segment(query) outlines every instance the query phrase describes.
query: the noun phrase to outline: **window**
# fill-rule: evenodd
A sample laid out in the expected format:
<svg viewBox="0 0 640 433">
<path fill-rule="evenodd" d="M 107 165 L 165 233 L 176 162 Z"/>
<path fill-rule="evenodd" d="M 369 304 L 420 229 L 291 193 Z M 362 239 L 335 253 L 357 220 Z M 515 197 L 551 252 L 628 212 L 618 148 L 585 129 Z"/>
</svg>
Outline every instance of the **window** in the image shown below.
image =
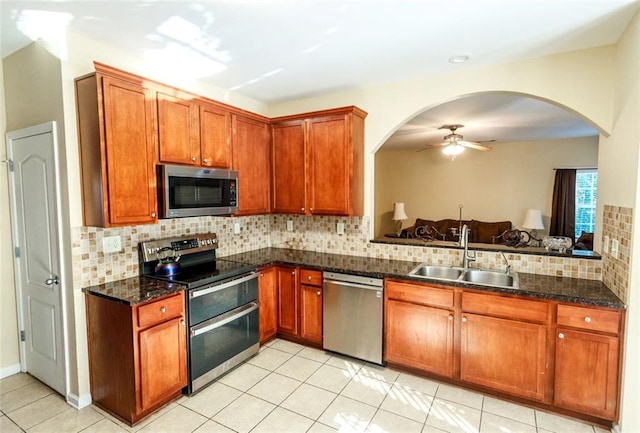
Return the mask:
<svg viewBox="0 0 640 433">
<path fill-rule="evenodd" d="M 579 238 L 582 231 L 587 232 L 594 232 L 595 224 L 597 189 L 598 174 L 596 169 L 590 170 L 577 170 L 576 175 L 575 206 L 575 239 Z"/>
</svg>

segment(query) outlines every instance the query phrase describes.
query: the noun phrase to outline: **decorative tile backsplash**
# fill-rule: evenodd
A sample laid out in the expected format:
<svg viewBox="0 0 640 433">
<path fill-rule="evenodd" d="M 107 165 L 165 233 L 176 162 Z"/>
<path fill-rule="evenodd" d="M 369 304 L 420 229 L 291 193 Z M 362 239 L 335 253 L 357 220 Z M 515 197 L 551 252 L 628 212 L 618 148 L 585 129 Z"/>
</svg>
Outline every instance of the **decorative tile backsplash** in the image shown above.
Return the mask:
<svg viewBox="0 0 640 433">
<path fill-rule="evenodd" d="M 288 215 L 268 215 L 244 217 L 203 217 L 160 220 L 157 224 L 108 229 L 89 227 L 78 227 L 72 231 L 74 287 L 80 288 L 139 275 L 138 254 L 138 243 L 149 240 L 206 232 L 216 232 L 220 243 L 217 255 L 222 256 L 268 247 L 299 249 L 321 252 L 410 261 L 435 263 L 459 266 L 462 262 L 462 251 L 458 249 L 381 244 L 369 242 L 369 231 L 370 219 L 366 217 L 344 217 Z M 598 280 L 602 280 L 602 260 L 577 259 L 509 253 L 507 257 L 513 271 Z M 501 253 L 478 251 L 476 260 L 471 266 L 495 269 L 504 269 L 506 265 Z M 122 251 L 118 253 L 103 254 L 102 237 L 121 235 Z M 233 226 L 237 222 L 240 226 L 240 234 L 234 234 Z M 338 234 L 338 223 L 344 224 L 344 234 Z M 293 231 L 287 231 L 287 221 L 292 221 Z M 630 235 L 624 243 L 627 257 Z M 620 237 L 621 253 L 623 249 L 623 241 Z"/>
<path fill-rule="evenodd" d="M 607 287 L 613 291 L 622 301 L 626 303 L 628 298 L 629 285 L 630 248 L 631 242 L 633 215 L 633 208 L 628 208 L 608 205 L 604 205 L 603 214 L 603 232 L 602 237 L 609 236 L 610 242 L 617 239 L 619 244 L 618 253 L 618 257 L 614 258 L 611 254 L 611 250 L 602 253 L 603 274 L 604 276 L 603 281 Z"/>
</svg>

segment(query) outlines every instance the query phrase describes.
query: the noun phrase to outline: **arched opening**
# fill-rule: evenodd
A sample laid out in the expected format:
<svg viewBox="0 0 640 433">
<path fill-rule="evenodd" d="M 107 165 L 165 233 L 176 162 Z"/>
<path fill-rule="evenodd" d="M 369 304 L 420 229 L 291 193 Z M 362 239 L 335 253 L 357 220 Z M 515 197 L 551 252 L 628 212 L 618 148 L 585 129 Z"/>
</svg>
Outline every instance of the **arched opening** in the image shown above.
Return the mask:
<svg viewBox="0 0 640 433">
<path fill-rule="evenodd" d="M 394 231 L 395 225 L 392 216 L 394 202 L 404 202 L 408 218 L 404 223 L 405 227 L 413 225 L 417 218 L 432 220 L 463 218 L 489 222 L 511 221 L 513 227 L 522 228 L 527 209 L 541 209 L 545 228 L 538 235 L 548 234 L 555 168 L 597 169 L 599 136 L 609 134 L 604 129 L 570 108 L 549 100 L 532 95 L 513 92 L 496 91 L 475 93 L 457 97 L 445 102 L 429 106 L 414 114 L 387 136 L 375 154 L 374 205 L 374 236 L 379 237 Z M 482 147 L 469 148 L 455 157 L 443 155 L 441 146 L 451 131 L 441 126 L 453 124 L 465 125 L 454 131 L 462 136 L 464 141 L 479 142 Z M 491 151 L 482 151 L 485 146 Z"/>
</svg>

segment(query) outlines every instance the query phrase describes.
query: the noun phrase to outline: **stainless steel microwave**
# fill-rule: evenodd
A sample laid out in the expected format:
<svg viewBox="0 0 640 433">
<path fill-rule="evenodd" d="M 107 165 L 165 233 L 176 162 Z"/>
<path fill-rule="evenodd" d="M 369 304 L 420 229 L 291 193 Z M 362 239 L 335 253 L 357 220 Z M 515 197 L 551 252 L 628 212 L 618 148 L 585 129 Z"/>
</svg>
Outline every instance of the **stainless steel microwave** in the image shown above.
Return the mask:
<svg viewBox="0 0 640 433">
<path fill-rule="evenodd" d="M 171 218 L 216 215 L 229 215 L 238 211 L 238 180 L 237 171 L 196 167 L 168 165 L 158 165 L 157 169 L 158 177 L 158 201 L 160 218 Z"/>
</svg>

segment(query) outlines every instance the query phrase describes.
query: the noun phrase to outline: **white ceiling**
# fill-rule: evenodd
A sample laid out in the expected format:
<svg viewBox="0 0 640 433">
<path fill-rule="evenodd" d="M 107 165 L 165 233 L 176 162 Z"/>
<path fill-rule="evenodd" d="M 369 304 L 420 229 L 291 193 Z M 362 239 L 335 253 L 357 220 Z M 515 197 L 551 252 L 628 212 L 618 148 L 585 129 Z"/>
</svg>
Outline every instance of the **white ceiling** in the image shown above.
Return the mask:
<svg viewBox="0 0 640 433">
<path fill-rule="evenodd" d="M 4 0 L 0 2 L 1 27 L 1 53 L 3 58 L 37 38 L 44 38 L 54 45 L 63 41 L 65 32 L 72 31 L 117 47 L 140 57 L 147 65 L 182 76 L 201 79 L 268 104 L 305 97 L 419 77 L 615 43 L 640 5 L 640 0 L 317 0 L 101 1 L 56 0 L 52 1 Z M 441 113 L 425 120 L 431 126 L 440 123 L 465 123 L 466 133 L 477 120 L 471 117 L 442 121 Z M 448 58 L 465 54 L 471 59 L 463 64 L 451 64 Z M 484 116 L 491 117 L 485 105 Z M 512 111 L 503 109 L 500 113 L 506 115 Z M 525 107 L 517 104 L 511 110 Z"/>
</svg>

